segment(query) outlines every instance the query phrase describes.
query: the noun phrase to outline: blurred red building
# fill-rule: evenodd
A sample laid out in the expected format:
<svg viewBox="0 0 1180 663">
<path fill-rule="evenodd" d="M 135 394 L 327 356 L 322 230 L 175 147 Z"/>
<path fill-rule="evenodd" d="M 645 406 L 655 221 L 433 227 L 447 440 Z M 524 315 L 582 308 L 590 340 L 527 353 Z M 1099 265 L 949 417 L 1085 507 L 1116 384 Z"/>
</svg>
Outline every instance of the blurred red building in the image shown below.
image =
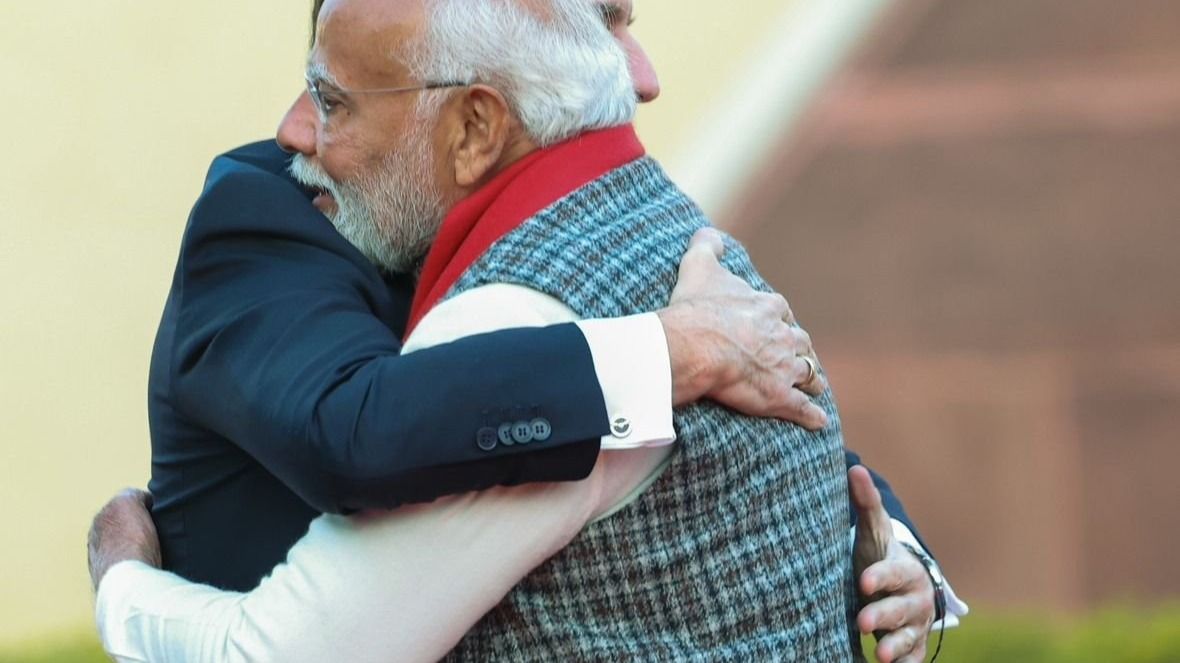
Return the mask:
<svg viewBox="0 0 1180 663">
<path fill-rule="evenodd" d="M 815 339 L 835 384 L 849 444 L 894 481 L 963 596 L 983 605 L 1077 608 L 1112 599 L 1180 597 L 1180 574 L 1171 553 L 1179 546 L 1180 402 L 1180 1 L 1160 0 L 904 0 L 889 12 L 865 47 L 816 100 L 803 124 L 789 134 L 724 221 L 748 245 L 761 269 L 788 297 Z"/>
</svg>

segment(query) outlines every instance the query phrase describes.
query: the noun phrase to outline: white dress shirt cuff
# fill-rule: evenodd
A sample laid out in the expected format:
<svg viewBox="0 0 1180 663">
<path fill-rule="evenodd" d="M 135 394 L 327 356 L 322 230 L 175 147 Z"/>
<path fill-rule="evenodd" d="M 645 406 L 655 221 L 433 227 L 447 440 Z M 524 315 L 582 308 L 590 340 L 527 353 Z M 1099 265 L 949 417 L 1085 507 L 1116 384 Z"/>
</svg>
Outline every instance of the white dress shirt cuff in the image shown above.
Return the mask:
<svg viewBox="0 0 1180 663">
<path fill-rule="evenodd" d="M 943 592 L 946 607 L 945 628 L 953 628 L 959 625 L 959 618 L 967 615 L 969 611 L 969 606 L 958 598 L 944 574 L 944 581 Z M 898 519 L 891 519 L 895 538 L 929 554 L 908 527 Z M 940 622 L 936 622 L 932 627 L 932 631 L 938 631 L 944 624 Z"/>
<path fill-rule="evenodd" d="M 587 341 L 603 393 L 612 433 L 602 438 L 602 449 L 630 449 L 671 444 L 676 438 L 672 420 L 672 388 L 670 360 L 663 326 L 655 312 L 608 320 L 584 320 L 577 323 Z"/>
</svg>

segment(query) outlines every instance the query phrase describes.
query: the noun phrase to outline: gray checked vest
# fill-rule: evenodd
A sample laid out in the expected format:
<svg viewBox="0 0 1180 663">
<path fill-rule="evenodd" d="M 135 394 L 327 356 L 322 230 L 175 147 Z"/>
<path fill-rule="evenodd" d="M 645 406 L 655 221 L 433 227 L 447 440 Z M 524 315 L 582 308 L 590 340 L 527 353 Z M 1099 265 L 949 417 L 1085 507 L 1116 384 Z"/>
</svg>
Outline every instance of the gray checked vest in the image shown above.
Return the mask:
<svg viewBox="0 0 1180 663">
<path fill-rule="evenodd" d="M 830 393 L 819 399 L 833 423 L 819 434 L 783 422 L 746 417 L 708 401 L 675 411 L 678 440 L 671 465 L 641 497 L 609 518 L 590 525 L 567 548 L 530 574 L 458 644 L 447 661 L 859 661 L 859 645 L 849 630 L 854 609 L 848 536 L 847 487 L 839 421 Z M 670 181 L 656 162 L 644 157 L 586 185 L 535 216 L 498 241 L 461 276 L 447 296 L 494 282 L 527 286 L 561 300 L 584 318 L 617 317 L 664 307 L 676 282 L 679 261 L 694 231 L 708 224 L 699 209 Z M 770 290 L 742 248 L 729 240 L 724 265 L 759 289 Z"/>
</svg>

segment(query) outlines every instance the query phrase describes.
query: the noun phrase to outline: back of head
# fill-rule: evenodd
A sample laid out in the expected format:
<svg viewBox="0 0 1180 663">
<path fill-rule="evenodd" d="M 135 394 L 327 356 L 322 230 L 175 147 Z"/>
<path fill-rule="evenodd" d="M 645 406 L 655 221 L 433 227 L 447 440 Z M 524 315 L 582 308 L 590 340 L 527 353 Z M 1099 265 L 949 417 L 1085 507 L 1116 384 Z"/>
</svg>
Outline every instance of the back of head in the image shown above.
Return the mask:
<svg viewBox="0 0 1180 663">
<path fill-rule="evenodd" d="M 427 21 L 421 44 L 408 44 L 402 55 L 418 80 L 480 82 L 500 90 L 532 141 L 542 147 L 561 141 L 585 131 L 621 125 L 633 120 L 637 102 L 625 55 L 606 28 L 590 0 L 427 0 Z M 442 103 L 438 95 L 423 95 L 423 103 Z"/>
</svg>

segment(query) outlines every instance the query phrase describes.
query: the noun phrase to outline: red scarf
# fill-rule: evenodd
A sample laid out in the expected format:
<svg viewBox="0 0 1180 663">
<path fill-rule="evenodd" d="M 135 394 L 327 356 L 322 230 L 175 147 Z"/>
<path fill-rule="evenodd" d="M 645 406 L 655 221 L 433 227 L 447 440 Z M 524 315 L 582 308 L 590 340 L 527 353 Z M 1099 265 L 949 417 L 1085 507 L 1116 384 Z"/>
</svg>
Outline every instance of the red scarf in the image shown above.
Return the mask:
<svg viewBox="0 0 1180 663">
<path fill-rule="evenodd" d="M 425 262 L 415 295 L 406 332 L 407 337 L 421 320 L 445 295 L 464 272 L 497 241 L 536 214 L 579 188 L 615 169 L 644 156 L 645 152 L 631 124 L 614 128 L 586 133 L 565 142 L 533 152 L 511 165 L 474 193 L 457 204 L 446 217 Z"/>
</svg>

